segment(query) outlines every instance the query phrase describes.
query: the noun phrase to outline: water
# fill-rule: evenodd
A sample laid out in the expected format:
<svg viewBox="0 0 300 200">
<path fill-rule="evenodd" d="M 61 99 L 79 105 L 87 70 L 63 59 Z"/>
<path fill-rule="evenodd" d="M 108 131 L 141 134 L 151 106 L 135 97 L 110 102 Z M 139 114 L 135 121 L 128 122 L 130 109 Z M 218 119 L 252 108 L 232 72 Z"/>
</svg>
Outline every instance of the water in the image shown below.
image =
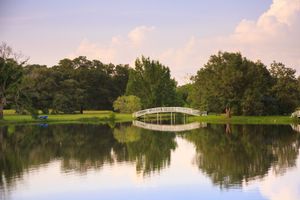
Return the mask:
<svg viewBox="0 0 300 200">
<path fill-rule="evenodd" d="M 288 125 L 223 125 L 200 124 L 200 128 L 188 131 L 176 132 L 153 131 L 133 126 L 128 124 L 118 124 L 113 127 L 106 125 L 53 125 L 43 126 L 33 125 L 0 127 L 0 199 L 131 199 L 233 199 L 279 199 L 296 200 L 300 199 L 300 160 L 299 156 L 300 140 L 300 133 Z"/>
</svg>

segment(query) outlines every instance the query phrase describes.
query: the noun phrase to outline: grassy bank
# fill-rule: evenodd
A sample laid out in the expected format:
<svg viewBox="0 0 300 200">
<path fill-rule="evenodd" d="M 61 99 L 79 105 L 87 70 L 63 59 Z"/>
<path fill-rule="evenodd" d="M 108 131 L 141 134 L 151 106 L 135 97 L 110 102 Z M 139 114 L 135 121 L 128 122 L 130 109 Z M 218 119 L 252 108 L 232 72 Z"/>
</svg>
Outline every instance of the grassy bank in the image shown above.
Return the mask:
<svg viewBox="0 0 300 200">
<path fill-rule="evenodd" d="M 0 120 L 0 124 L 6 124 L 39 123 L 107 123 L 112 121 L 117 122 L 128 122 L 132 120 L 132 115 L 130 114 L 126 114 L 114 113 L 110 111 L 86 111 L 85 110 L 83 114 L 49 114 L 47 120 L 34 119 L 29 115 L 21 115 L 17 114 L 12 110 L 5 110 L 4 113 L 4 120 Z"/>
<path fill-rule="evenodd" d="M 207 116 L 193 117 L 190 119 L 193 121 L 205 122 L 210 123 L 220 123 L 225 124 L 223 123 L 238 124 L 285 124 L 300 123 L 300 119 L 291 118 L 290 116 L 234 116 L 228 119 L 223 115 L 211 115 Z"/>
<path fill-rule="evenodd" d="M 0 120 L 0 125 L 11 124 L 34 123 L 102 123 L 121 122 L 129 122 L 133 120 L 132 115 L 128 114 L 113 113 L 112 111 L 86 111 L 82 114 L 67 114 L 47 115 L 49 119 L 45 120 L 34 119 L 29 115 L 21 115 L 17 114 L 12 110 L 5 110 L 4 115 L 4 120 Z M 222 115 L 208 115 L 210 116 L 190 117 L 189 116 L 188 121 L 192 122 L 194 121 L 221 124 L 227 123 L 234 124 L 285 124 L 300 123 L 300 119 L 295 119 L 288 116 L 234 116 L 229 119 Z M 164 118 L 170 116 L 166 114 L 162 116 Z M 156 115 L 151 116 L 155 119 Z M 147 118 L 152 118 L 150 116 Z"/>
</svg>

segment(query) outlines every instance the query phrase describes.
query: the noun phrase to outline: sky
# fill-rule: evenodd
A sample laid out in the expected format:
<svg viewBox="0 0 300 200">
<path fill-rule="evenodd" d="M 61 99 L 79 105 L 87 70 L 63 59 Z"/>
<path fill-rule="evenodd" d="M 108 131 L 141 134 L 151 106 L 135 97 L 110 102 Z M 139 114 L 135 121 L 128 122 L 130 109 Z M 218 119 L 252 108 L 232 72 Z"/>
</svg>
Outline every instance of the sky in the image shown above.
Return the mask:
<svg viewBox="0 0 300 200">
<path fill-rule="evenodd" d="M 208 60 L 209 56 L 221 51 L 240 52 L 246 57 L 254 61 L 260 60 L 268 66 L 275 60 L 297 70 L 297 76 L 300 72 L 300 0 L 184 0 L 153 0 L 149 1 L 143 0 L 48 0 L 0 0 L 0 42 L 5 42 L 16 51 L 20 51 L 26 56 L 30 57 L 29 64 L 45 64 L 50 67 L 56 64 L 63 58 L 74 58 L 78 56 L 86 56 L 90 59 L 97 59 L 104 63 L 127 64 L 134 66 L 134 60 L 142 55 L 158 61 L 170 68 L 172 76 L 181 84 L 187 83 L 190 76 L 195 74 Z"/>
</svg>

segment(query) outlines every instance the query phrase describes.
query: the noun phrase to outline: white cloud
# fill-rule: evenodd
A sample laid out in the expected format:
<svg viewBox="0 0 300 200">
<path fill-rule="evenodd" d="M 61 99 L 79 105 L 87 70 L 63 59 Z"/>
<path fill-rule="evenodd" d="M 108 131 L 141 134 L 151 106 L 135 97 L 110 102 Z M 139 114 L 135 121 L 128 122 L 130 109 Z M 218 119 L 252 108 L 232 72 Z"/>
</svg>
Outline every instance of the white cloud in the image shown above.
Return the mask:
<svg viewBox="0 0 300 200">
<path fill-rule="evenodd" d="M 148 55 L 147 53 L 151 53 L 147 47 L 148 43 L 147 37 L 149 38 L 155 29 L 152 25 L 151 27 L 145 26 L 138 26 L 129 32 L 127 36 L 116 36 L 112 37 L 110 41 L 106 44 L 99 44 L 92 42 L 85 38 L 81 42 L 75 51 L 68 56 L 69 58 L 73 58 L 81 55 L 86 56 L 90 59 L 96 59 L 100 60 L 105 63 L 113 63 L 117 64 L 121 63 L 128 64 L 128 63 L 133 64 L 135 59 L 139 56 L 143 54 Z"/>
<path fill-rule="evenodd" d="M 175 69 L 174 73 L 178 79 L 179 77 L 183 70 L 194 72 L 200 68 L 205 63 L 206 63 L 210 55 L 217 53 L 219 50 L 224 51 L 239 51 L 245 56 L 253 60 L 261 60 L 268 65 L 274 60 L 282 62 L 290 67 L 294 67 L 300 72 L 300 0 L 273 0 L 273 2 L 269 9 L 259 17 L 257 21 L 244 19 L 238 24 L 233 33 L 229 35 L 209 38 L 197 38 L 193 37 L 184 45 L 180 48 L 174 49 L 171 48 L 164 51 L 160 56 L 163 61 L 170 66 Z"/>
<path fill-rule="evenodd" d="M 132 43 L 134 45 L 138 46 L 142 44 L 145 40 L 146 37 L 148 33 L 151 33 L 154 29 L 155 31 L 155 27 L 151 26 L 151 27 L 144 26 L 140 26 L 135 28 L 129 32 L 128 37 Z"/>
<path fill-rule="evenodd" d="M 85 55 L 90 58 L 97 58 L 104 62 L 123 63 L 128 63 L 132 64 L 136 58 L 141 55 L 149 56 L 154 59 L 158 59 L 164 64 L 170 67 L 172 74 L 180 83 L 184 83 L 187 75 L 195 74 L 198 69 L 206 63 L 210 55 L 217 53 L 219 50 L 224 51 L 239 51 L 245 56 L 253 60 L 261 60 L 268 65 L 274 60 L 285 63 L 287 66 L 296 68 L 300 73 L 300 0 L 274 0 L 269 9 L 260 16 L 256 21 L 252 20 L 244 19 L 240 22 L 230 35 L 220 35 L 219 37 L 203 38 L 197 38 L 192 36 L 183 44 L 175 48 L 177 41 L 174 41 L 174 46 L 168 46 L 164 45 L 164 34 L 161 32 L 159 37 L 153 33 L 156 28 L 152 26 L 139 26 L 130 31 L 127 35 L 113 37 L 109 43 L 105 45 L 98 45 L 85 39 L 80 44 L 76 51 L 69 56 L 73 57 L 80 55 Z"/>
</svg>

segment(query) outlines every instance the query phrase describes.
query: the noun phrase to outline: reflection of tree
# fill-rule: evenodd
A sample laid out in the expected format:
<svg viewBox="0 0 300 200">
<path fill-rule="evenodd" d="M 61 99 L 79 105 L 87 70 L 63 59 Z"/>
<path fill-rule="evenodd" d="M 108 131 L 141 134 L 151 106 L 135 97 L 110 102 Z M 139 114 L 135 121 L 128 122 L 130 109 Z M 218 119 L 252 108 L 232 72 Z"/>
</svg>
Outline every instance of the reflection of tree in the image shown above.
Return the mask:
<svg viewBox="0 0 300 200">
<path fill-rule="evenodd" d="M 21 176 L 23 171 L 31 167 L 37 167 L 41 164 L 47 163 L 53 159 L 63 159 L 63 170 L 73 170 L 84 171 L 87 169 L 92 167 L 97 168 L 101 167 L 104 163 L 112 163 L 111 150 L 120 148 L 118 143 L 114 139 L 110 128 L 106 126 L 84 125 L 66 125 L 60 126 L 54 125 L 47 128 L 43 128 L 36 126 L 16 126 L 14 135 L 9 134 L 6 127 L 0 128 L 0 134 L 2 138 L 0 158 L 0 173 L 5 176 L 8 183 L 12 177 Z"/>
<path fill-rule="evenodd" d="M 189 134 L 183 135 L 186 139 L 195 144 L 197 153 L 195 160 L 199 168 L 209 176 L 215 184 L 217 184 L 223 187 L 229 187 L 232 185 L 241 184 L 243 180 L 247 182 L 252 179 L 257 177 L 261 177 L 265 175 L 270 167 L 273 166 L 276 172 L 281 172 L 288 167 L 295 166 L 295 162 L 298 154 L 300 144 L 299 141 L 299 135 L 293 134 L 289 126 L 255 126 L 253 125 L 249 126 L 235 125 L 231 127 L 231 134 L 226 134 L 226 130 L 228 127 L 220 125 L 211 125 L 206 128 L 193 131 Z"/>
<path fill-rule="evenodd" d="M 141 134 L 142 129 L 132 126 L 120 126 L 119 128 L 115 128 L 113 132 L 115 139 L 120 143 L 125 143 L 134 142 L 140 140 Z"/>
<path fill-rule="evenodd" d="M 117 129 L 114 129 L 114 136 L 118 141 L 126 144 L 126 161 L 136 161 L 136 168 L 137 172 L 146 175 L 150 173 L 155 171 L 159 171 L 164 168 L 170 164 L 171 156 L 171 150 L 175 150 L 177 145 L 175 141 L 175 133 L 164 133 L 151 131 L 139 128 L 132 126 L 121 126 Z"/>
<path fill-rule="evenodd" d="M 159 171 L 164 168 L 170 164 L 171 156 L 171 150 L 175 149 L 177 145 L 175 141 L 175 133 L 166 133 L 147 131 L 143 131 L 142 137 L 138 142 L 132 143 L 128 143 L 127 145 L 129 157 L 130 160 L 136 160 L 136 164 L 137 172 L 142 172 L 144 175 L 154 171 Z"/>
<path fill-rule="evenodd" d="M 6 179 L 0 178 L 0 188 L 4 185 L 3 180 L 8 186 L 12 184 L 16 177 L 21 177 L 24 172 L 31 168 L 38 167 L 42 164 L 46 164 L 55 159 L 60 159 L 62 163 L 62 170 L 67 171 L 74 170 L 80 173 L 86 172 L 90 168 L 100 169 L 104 164 L 111 164 L 117 162 L 136 162 L 137 170 L 140 173 L 147 174 L 155 170 L 159 171 L 162 168 L 167 166 L 170 162 L 170 158 L 171 150 L 176 148 L 175 138 L 175 134 L 167 133 L 164 134 L 147 131 L 134 127 L 119 125 L 114 129 L 109 128 L 109 126 L 89 125 L 51 125 L 46 128 L 35 126 L 0 127 L 0 176 Z"/>
</svg>

